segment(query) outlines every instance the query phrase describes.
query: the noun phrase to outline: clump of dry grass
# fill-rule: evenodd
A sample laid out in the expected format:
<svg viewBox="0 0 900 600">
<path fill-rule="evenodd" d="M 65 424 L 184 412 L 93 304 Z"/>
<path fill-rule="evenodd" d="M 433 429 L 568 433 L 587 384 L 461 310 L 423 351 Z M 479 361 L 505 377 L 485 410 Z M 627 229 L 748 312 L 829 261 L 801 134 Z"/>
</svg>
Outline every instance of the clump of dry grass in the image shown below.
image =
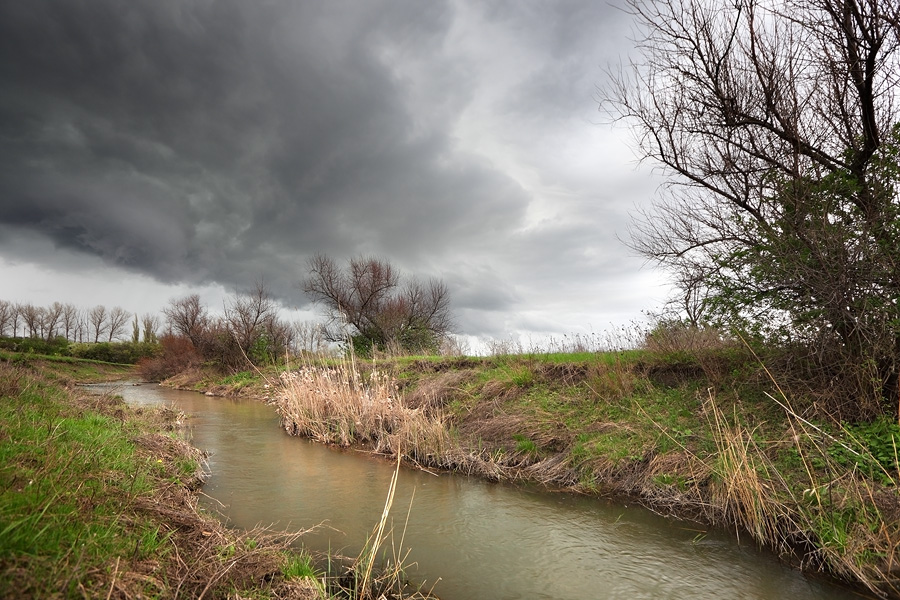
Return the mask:
<svg viewBox="0 0 900 600">
<path fill-rule="evenodd" d="M 359 445 L 367 446 L 380 453 L 391 455 L 400 455 L 418 465 L 456 471 L 493 480 L 508 479 L 507 470 L 499 461 L 500 457 L 486 448 L 469 448 L 457 442 L 450 433 L 449 418 L 442 410 L 440 401 L 419 398 L 415 409 L 407 404 L 390 374 L 374 367 L 364 375 L 352 358 L 331 366 L 308 366 L 282 374 L 282 392 L 277 403 L 283 426 L 289 434 L 305 436 L 320 442 L 342 446 Z"/>
<path fill-rule="evenodd" d="M 724 514 L 725 518 L 740 530 L 746 530 L 760 544 L 774 546 L 781 540 L 785 519 L 791 520 L 791 511 L 779 499 L 772 482 L 777 475 L 777 471 L 759 445 L 755 437 L 756 431 L 741 424 L 736 414 L 729 420 L 716 402 L 714 396 L 710 391 L 708 403 L 711 429 L 717 450 L 712 470 L 711 496 L 713 505 Z"/>
<path fill-rule="evenodd" d="M 788 420 L 790 442 L 806 476 L 802 491 L 785 480 L 771 458 L 781 443 L 761 441 L 756 430 L 743 425 L 736 414 L 728 419 L 711 393 L 707 408 L 717 451 L 713 457 L 709 482 L 710 521 L 725 521 L 750 534 L 759 543 L 786 555 L 798 555 L 805 567 L 828 572 L 847 581 L 857 582 L 879 597 L 899 597 L 900 590 L 900 502 L 897 498 L 897 486 L 890 473 L 884 472 L 888 484 L 879 483 L 858 470 L 838 463 L 830 449 L 836 444 L 862 456 L 868 452 L 858 445 L 852 448 L 845 444 L 848 434 L 844 429 L 833 436 L 794 412 L 785 398 L 783 402 L 769 396 L 784 409 Z"/>
<path fill-rule="evenodd" d="M 800 495 L 795 506 L 796 520 L 816 549 L 811 556 L 820 566 L 848 580 L 859 582 L 880 597 L 900 597 L 900 499 L 894 474 L 885 469 L 881 471 L 882 482 L 866 476 L 858 469 L 839 464 L 828 448 L 838 446 L 859 458 L 862 463 L 878 464 L 871 452 L 862 445 L 842 426 L 836 435 L 831 435 L 795 412 L 783 392 L 781 400 L 768 396 L 784 409 L 788 417 L 794 446 L 807 478 L 807 486 Z"/>
<path fill-rule="evenodd" d="M 415 461 L 433 465 L 445 454 L 450 444 L 446 418 L 439 409 L 410 408 L 403 400 L 393 377 L 387 371 L 379 371 L 375 366 L 364 375 L 354 360 L 349 359 L 332 366 L 318 366 L 308 365 L 298 370 L 284 373 L 281 378 L 282 392 L 277 404 L 284 428 L 293 435 L 302 435 L 325 443 L 347 446 L 354 444 L 370 445 L 376 452 L 394 455 L 404 450 L 407 457 Z"/>
<path fill-rule="evenodd" d="M 405 396 L 406 405 L 411 408 L 421 408 L 428 412 L 442 409 L 455 399 L 463 395 L 462 388 L 474 378 L 474 371 L 470 369 L 463 370 L 449 370 L 432 377 L 423 380 Z"/>
</svg>

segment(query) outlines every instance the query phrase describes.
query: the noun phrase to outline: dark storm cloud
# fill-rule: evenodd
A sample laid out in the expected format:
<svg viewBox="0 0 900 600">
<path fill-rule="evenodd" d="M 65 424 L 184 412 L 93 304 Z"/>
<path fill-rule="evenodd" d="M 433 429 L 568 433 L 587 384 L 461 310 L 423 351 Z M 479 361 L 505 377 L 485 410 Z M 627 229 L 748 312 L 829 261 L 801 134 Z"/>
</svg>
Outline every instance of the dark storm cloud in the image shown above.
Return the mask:
<svg viewBox="0 0 900 600">
<path fill-rule="evenodd" d="M 204 0 L 62 1 L 32 0 L 0 4 L 0 256 L 12 257 L 41 246 L 10 243 L 28 234 L 51 240 L 57 248 L 95 257 L 164 282 L 218 283 L 229 289 L 245 289 L 261 278 L 286 304 L 303 305 L 297 285 L 308 256 L 321 251 L 342 258 L 371 253 L 452 282 L 460 310 L 492 312 L 515 309 L 528 301 L 528 285 L 546 286 L 555 274 L 578 279 L 610 262 L 598 248 L 595 230 L 563 205 L 570 218 L 534 217 L 552 203 L 534 185 L 588 186 L 568 193 L 596 196 L 599 183 L 574 170 L 565 145 L 573 122 L 583 125 L 604 47 L 622 15 L 594 1 L 553 3 L 355 2 Z M 527 181 L 508 169 L 513 162 L 537 170 L 558 164 L 559 171 L 538 173 Z"/>
</svg>

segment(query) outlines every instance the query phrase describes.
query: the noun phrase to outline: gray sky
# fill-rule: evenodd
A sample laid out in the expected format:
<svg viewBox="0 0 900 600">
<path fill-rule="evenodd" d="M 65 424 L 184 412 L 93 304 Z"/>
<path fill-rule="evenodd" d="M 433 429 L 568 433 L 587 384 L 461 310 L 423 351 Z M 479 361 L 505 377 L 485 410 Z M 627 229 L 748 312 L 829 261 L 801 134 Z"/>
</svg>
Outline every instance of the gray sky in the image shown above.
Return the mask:
<svg viewBox="0 0 900 600">
<path fill-rule="evenodd" d="M 606 69 L 630 51 L 630 17 L 600 0 L 507 2 L 231 0 L 31 0 L 0 5 L 0 299 L 45 305 L 54 301 L 119 306 L 136 313 L 158 312 L 173 298 L 197 291 L 214 311 L 225 296 L 262 280 L 295 319 L 314 315 L 299 287 L 309 255 L 322 252 L 342 261 L 363 254 L 388 259 L 410 275 L 442 278 L 450 288 L 460 333 L 476 340 L 517 338 L 528 341 L 608 329 L 640 318 L 642 310 L 658 308 L 667 295 L 662 278 L 619 240 L 628 238 L 629 213 L 655 196 L 660 181 L 647 166 L 636 166 L 627 131 L 603 124 L 596 97 Z"/>
</svg>

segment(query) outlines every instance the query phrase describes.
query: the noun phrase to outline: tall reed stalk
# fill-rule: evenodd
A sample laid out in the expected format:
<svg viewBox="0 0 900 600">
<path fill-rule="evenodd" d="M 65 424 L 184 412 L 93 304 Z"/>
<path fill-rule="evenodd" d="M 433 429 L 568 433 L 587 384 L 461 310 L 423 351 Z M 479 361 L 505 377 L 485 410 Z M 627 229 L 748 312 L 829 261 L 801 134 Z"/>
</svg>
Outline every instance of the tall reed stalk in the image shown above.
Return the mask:
<svg viewBox="0 0 900 600">
<path fill-rule="evenodd" d="M 369 595 L 369 583 L 378 552 L 382 545 L 385 528 L 395 495 L 401 461 L 401 456 L 398 451 L 395 470 L 391 480 L 385 504 L 381 517 L 358 560 L 362 565 L 364 573 L 360 590 L 360 600 L 365 600 Z M 398 560 L 393 564 L 399 564 Z"/>
<path fill-rule="evenodd" d="M 784 394 L 781 400 L 768 396 L 785 410 L 794 449 L 806 478 L 802 490 L 794 488 L 785 481 L 772 461 L 774 445 L 757 442 L 754 429 L 742 425 L 736 415 L 729 421 L 710 393 L 709 403 L 710 425 L 717 448 L 710 502 L 734 525 L 749 532 L 757 542 L 785 553 L 794 551 L 790 544 L 801 544 L 806 547 L 803 560 L 852 581 L 857 581 L 882 598 L 900 594 L 900 523 L 887 520 L 879 507 L 884 501 L 885 495 L 896 495 L 896 482 L 887 471 L 883 472 L 890 485 L 882 486 L 857 470 L 838 463 L 833 456 L 833 447 L 839 446 L 867 461 L 877 463 L 863 445 L 853 442 L 852 435 L 843 428 L 833 435 L 795 413 Z"/>
</svg>

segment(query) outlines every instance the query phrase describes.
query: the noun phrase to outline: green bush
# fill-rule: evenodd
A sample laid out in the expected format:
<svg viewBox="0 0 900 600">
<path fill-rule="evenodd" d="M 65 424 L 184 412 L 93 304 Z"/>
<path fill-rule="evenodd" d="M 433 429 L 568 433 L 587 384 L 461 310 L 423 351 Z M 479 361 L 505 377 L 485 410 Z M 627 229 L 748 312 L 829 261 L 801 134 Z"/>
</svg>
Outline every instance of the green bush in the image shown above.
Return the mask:
<svg viewBox="0 0 900 600">
<path fill-rule="evenodd" d="M 158 355 L 161 350 L 159 344 L 155 344 L 143 342 L 139 343 L 127 342 L 101 342 L 97 343 L 73 344 L 70 351 L 71 356 L 79 358 L 122 364 L 136 364 L 143 358 L 151 358 Z"/>
<path fill-rule="evenodd" d="M 39 338 L 13 338 L 5 337 L 0 339 L 0 348 L 14 352 L 19 352 L 33 354 L 38 354 L 56 356 L 65 356 L 69 354 L 69 342 L 63 337 L 57 337 L 50 340 L 46 340 Z"/>
<path fill-rule="evenodd" d="M 892 478 L 896 481 L 898 470 L 898 454 L 900 443 L 900 426 L 885 416 L 871 422 L 845 425 L 842 443 L 836 443 L 829 447 L 829 455 L 840 464 L 847 467 L 855 467 L 867 475 L 884 483 L 890 483 Z"/>
</svg>

